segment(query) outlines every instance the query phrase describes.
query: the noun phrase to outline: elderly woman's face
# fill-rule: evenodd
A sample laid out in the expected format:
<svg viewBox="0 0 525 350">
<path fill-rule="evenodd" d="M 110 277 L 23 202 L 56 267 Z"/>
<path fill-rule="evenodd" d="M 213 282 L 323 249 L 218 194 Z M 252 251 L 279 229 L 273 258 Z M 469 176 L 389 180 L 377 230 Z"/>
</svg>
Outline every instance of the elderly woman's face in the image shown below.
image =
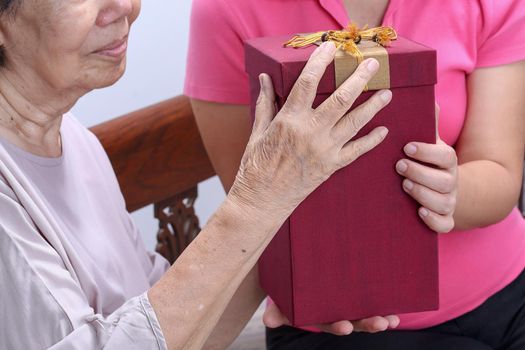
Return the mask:
<svg viewBox="0 0 525 350">
<path fill-rule="evenodd" d="M 36 77 L 55 89 L 79 88 L 85 90 L 107 86 L 115 82 L 123 73 L 125 68 L 127 41 L 130 26 L 137 17 L 140 10 L 140 0 L 14 0 L 19 2 L 12 16 L 8 14 L 4 15 L 0 23 L 0 38 L 5 48 L 7 69 L 10 69 L 23 77 Z"/>
</svg>

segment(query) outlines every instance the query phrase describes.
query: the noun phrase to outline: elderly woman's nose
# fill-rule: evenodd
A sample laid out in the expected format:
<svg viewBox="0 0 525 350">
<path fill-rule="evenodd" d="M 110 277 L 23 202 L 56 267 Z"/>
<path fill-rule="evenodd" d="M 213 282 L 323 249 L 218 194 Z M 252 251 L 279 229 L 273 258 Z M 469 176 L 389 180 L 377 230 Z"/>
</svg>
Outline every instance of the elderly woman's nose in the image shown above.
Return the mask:
<svg viewBox="0 0 525 350">
<path fill-rule="evenodd" d="M 97 25 L 102 27 L 127 17 L 132 13 L 133 7 L 133 0 L 108 0 L 104 2 L 104 6 L 99 15 L 97 19 Z"/>
</svg>

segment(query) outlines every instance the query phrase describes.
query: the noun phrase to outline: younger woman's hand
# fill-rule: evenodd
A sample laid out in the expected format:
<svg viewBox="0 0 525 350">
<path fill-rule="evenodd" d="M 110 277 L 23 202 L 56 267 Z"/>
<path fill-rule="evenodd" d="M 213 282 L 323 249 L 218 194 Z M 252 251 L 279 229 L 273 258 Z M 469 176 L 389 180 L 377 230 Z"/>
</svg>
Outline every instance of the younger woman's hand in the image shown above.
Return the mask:
<svg viewBox="0 0 525 350">
<path fill-rule="evenodd" d="M 456 207 L 458 188 L 458 162 L 455 150 L 440 139 L 438 134 L 438 140 L 436 144 L 431 144 L 416 142 L 411 142 L 404 147 L 404 151 L 408 158 L 400 160 L 396 165 L 397 172 L 405 178 L 403 182 L 403 189 L 421 205 L 418 211 L 420 217 L 433 231 L 440 233 L 448 233 L 456 226 L 453 217 Z M 439 107 L 436 106 L 436 119 L 439 113 Z"/>
<path fill-rule="evenodd" d="M 324 332 L 341 336 L 350 334 L 353 332 L 363 332 L 374 333 L 397 328 L 400 322 L 399 317 L 394 315 L 383 317 L 377 316 L 355 321 L 340 321 L 329 324 L 316 325 L 315 327 Z M 276 304 L 272 303 L 267 306 L 263 318 L 264 324 L 269 328 L 275 328 L 286 325 L 290 325 L 289 321 L 279 309 Z"/>
</svg>

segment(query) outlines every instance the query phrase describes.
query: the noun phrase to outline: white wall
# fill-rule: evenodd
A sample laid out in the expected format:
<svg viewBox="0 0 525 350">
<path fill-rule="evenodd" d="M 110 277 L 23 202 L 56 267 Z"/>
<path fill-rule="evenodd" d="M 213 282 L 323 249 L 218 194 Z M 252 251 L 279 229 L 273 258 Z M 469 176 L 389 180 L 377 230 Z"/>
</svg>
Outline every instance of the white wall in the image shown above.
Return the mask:
<svg viewBox="0 0 525 350">
<path fill-rule="evenodd" d="M 90 126 L 139 108 L 155 103 L 182 93 L 184 77 L 186 52 L 188 41 L 189 20 L 191 0 L 172 0 L 168 1 L 148 0 L 143 0 L 141 15 L 132 28 L 128 52 L 128 65 L 126 74 L 118 83 L 111 87 L 93 92 L 82 98 L 72 111 L 86 126 Z M 199 199 L 197 203 L 197 213 L 203 225 L 225 196 L 218 180 L 215 178 L 202 184 L 199 188 Z M 156 241 L 155 235 L 157 227 L 153 215 L 153 207 L 148 207 L 133 214 L 134 220 L 141 230 L 145 243 L 149 249 L 153 249 Z"/>
</svg>

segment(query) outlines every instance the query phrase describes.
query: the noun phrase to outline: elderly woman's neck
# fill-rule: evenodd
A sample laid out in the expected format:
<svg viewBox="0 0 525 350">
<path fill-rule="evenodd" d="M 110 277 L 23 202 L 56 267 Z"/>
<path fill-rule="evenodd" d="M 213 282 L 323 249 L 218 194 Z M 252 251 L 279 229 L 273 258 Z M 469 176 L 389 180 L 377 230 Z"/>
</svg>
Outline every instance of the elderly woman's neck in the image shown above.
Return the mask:
<svg viewBox="0 0 525 350">
<path fill-rule="evenodd" d="M 32 86 L 31 90 L 16 81 L 11 80 L 6 74 L 0 72 L 0 136 L 16 146 L 34 154 L 45 157 L 59 157 L 62 153 L 60 130 L 63 114 L 73 106 L 77 98 L 67 98 L 63 96 L 41 93 Z"/>
</svg>

